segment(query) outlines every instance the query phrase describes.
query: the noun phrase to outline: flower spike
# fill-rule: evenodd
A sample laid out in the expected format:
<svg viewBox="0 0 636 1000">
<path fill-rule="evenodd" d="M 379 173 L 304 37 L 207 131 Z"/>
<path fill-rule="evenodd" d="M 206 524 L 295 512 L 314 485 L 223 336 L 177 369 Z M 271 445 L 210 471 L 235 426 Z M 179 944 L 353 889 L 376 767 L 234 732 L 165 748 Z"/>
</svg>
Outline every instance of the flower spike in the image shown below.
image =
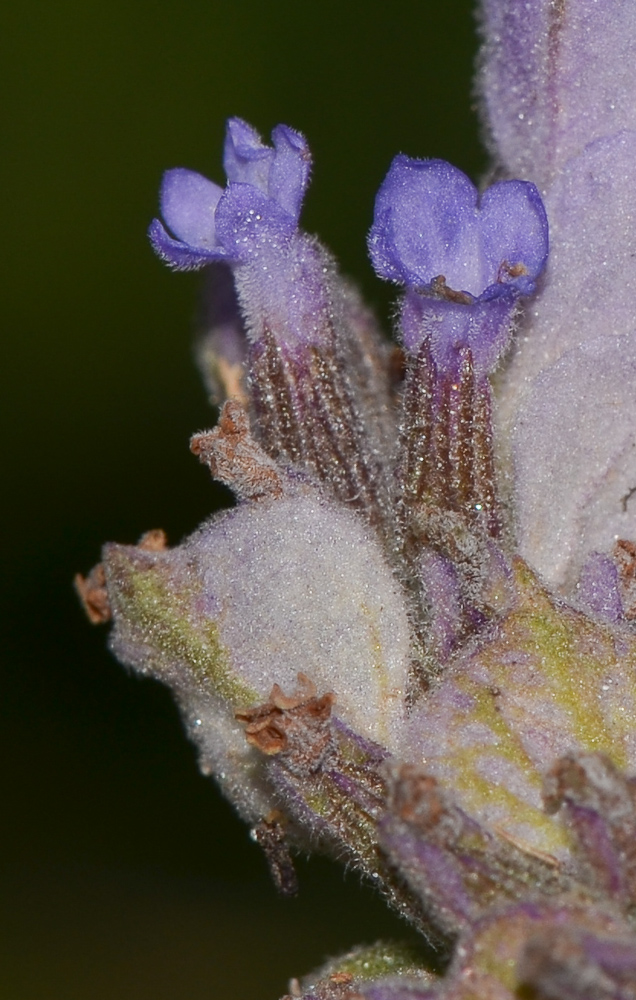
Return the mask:
<svg viewBox="0 0 636 1000">
<path fill-rule="evenodd" d="M 298 226 L 312 161 L 303 135 L 279 124 L 266 144 L 251 125 L 236 117 L 228 122 L 224 152 L 226 188 L 182 167 L 166 173 L 151 239 L 157 252 L 175 269 L 206 268 L 205 307 L 200 315 L 198 357 L 219 422 L 191 439 L 191 450 L 238 501 L 173 548 L 157 530 L 133 545 L 105 545 L 102 563 L 75 585 L 92 623 L 111 623 L 110 647 L 123 664 L 170 686 L 200 753 L 201 770 L 215 776 L 263 849 L 278 891 L 295 893 L 294 852 L 317 848 L 353 867 L 422 932 L 435 956 L 430 973 L 380 943 L 334 960 L 308 980 L 289 982 L 296 1000 L 636 1000 L 636 550 L 635 343 L 634 164 L 633 95 L 619 95 L 634 62 L 607 59 L 615 41 L 622 57 L 635 47 L 623 29 L 636 26 L 629 0 L 482 0 L 485 27 L 492 30 L 481 78 L 503 179 L 481 193 L 461 171 L 442 161 L 396 157 L 378 194 L 368 248 L 379 276 L 401 287 L 400 348 L 384 342 L 372 316 L 319 241 Z M 491 377 L 522 321 L 522 302 L 537 292 L 511 359 L 491 388 Z M 515 163 L 527 164 L 535 183 L 510 179 Z M 547 279 L 548 226 L 544 197 L 554 235 Z M 508 424 L 509 444 L 493 438 Z"/>
</svg>

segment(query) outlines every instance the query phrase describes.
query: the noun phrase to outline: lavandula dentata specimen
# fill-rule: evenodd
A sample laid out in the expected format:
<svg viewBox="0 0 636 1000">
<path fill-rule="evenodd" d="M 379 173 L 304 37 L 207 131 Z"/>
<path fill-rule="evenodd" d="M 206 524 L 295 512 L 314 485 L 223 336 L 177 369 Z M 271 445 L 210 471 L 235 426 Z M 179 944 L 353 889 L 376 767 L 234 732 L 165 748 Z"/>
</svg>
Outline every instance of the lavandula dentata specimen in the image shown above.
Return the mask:
<svg viewBox="0 0 636 1000">
<path fill-rule="evenodd" d="M 437 977 L 383 947 L 343 957 L 306 983 L 307 997 L 458 1000 L 517 997 L 631 1000 L 636 994 L 635 890 L 636 638 L 633 633 L 636 569 L 633 516 L 634 370 L 632 285 L 633 65 L 636 17 L 627 2 L 484 0 L 482 24 L 486 41 L 480 79 L 499 180 L 480 194 L 463 174 L 442 161 L 396 158 L 379 192 L 369 246 L 377 273 L 404 288 L 398 328 L 406 376 L 398 392 L 394 350 L 383 341 L 372 317 L 325 250 L 297 225 L 311 159 L 303 136 L 281 125 L 270 148 L 241 120 L 229 122 L 225 153 L 226 189 L 184 169 L 167 173 L 162 194 L 163 220 L 151 226 L 152 245 L 175 269 L 209 267 L 208 328 L 199 353 L 210 390 L 223 407 L 217 428 L 194 436 L 191 448 L 236 495 L 238 504 L 171 550 L 156 531 L 134 546 L 106 546 L 103 563 L 78 585 L 93 621 L 113 619 L 112 648 L 123 662 L 172 686 L 202 759 L 251 826 L 282 891 L 295 889 L 291 852 L 298 846 L 327 850 L 371 876 L 398 909 L 424 931 L 450 963 Z"/>
</svg>

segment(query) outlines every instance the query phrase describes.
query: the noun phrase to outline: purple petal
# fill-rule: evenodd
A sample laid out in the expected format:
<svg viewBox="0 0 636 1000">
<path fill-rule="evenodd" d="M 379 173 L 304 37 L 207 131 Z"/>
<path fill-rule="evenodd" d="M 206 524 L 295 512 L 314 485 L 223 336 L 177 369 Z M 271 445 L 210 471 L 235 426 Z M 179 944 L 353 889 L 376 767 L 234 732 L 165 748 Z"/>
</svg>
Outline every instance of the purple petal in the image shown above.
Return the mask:
<svg viewBox="0 0 636 1000">
<path fill-rule="evenodd" d="M 481 238 L 487 273 L 494 275 L 496 281 L 513 285 L 521 294 L 531 294 L 534 289 L 534 282 L 545 266 L 548 254 L 548 222 L 545 210 L 538 191 L 533 184 L 512 180 L 498 183 L 486 190 L 481 200 L 479 217 Z M 523 269 L 522 273 L 515 277 L 515 266 Z"/>
<path fill-rule="evenodd" d="M 377 197 L 374 222 L 369 239 L 369 248 L 375 268 L 382 277 L 416 287 L 429 286 L 435 277 L 443 276 L 448 289 L 490 299 L 505 294 L 530 294 L 534 289 L 534 281 L 545 265 L 548 248 L 547 218 L 536 187 L 520 181 L 501 182 L 487 190 L 479 206 L 477 189 L 461 171 L 440 160 L 415 160 L 399 155 L 394 160 Z M 430 289 L 436 296 L 440 289 Z"/>
<path fill-rule="evenodd" d="M 214 214 L 223 189 L 198 173 L 184 168 L 177 168 L 164 172 L 160 197 L 162 214 L 166 224 L 178 239 L 189 246 L 204 250 L 213 250 L 216 244 Z"/>
<path fill-rule="evenodd" d="M 394 160 L 376 198 L 374 221 L 369 238 L 369 248 L 374 267 L 383 278 L 412 285 L 427 285 L 437 275 L 444 275 L 450 287 L 478 296 L 485 286 L 480 268 L 478 231 L 476 217 L 477 191 L 472 182 L 460 171 L 442 160 L 416 160 L 399 154 Z"/>
<path fill-rule="evenodd" d="M 149 228 L 148 235 L 151 245 L 159 257 L 175 270 L 185 271 L 198 269 L 216 261 L 226 260 L 227 256 L 224 250 L 220 248 L 207 249 L 195 247 L 174 238 L 169 235 L 160 220 L 154 219 Z"/>
<path fill-rule="evenodd" d="M 219 202 L 215 218 L 217 239 L 232 260 L 246 261 L 264 250 L 272 252 L 287 244 L 297 229 L 295 220 L 274 201 L 252 184 L 236 183 L 232 182 Z"/>
<path fill-rule="evenodd" d="M 227 123 L 223 162 L 228 181 L 252 184 L 262 192 L 267 193 L 270 170 L 275 151 L 263 143 L 259 134 L 253 127 L 239 118 L 230 118 Z"/>
<path fill-rule="evenodd" d="M 270 173 L 268 194 L 295 219 L 298 219 L 305 191 L 308 185 L 311 168 L 311 155 L 306 140 L 302 134 L 284 125 L 279 125 L 272 132 L 275 154 Z"/>
<path fill-rule="evenodd" d="M 306 141 L 302 135 L 285 125 L 278 125 L 272 132 L 273 148 L 265 145 L 256 131 L 241 119 L 235 118 L 228 121 L 224 155 L 224 165 L 228 179 L 231 183 L 238 182 L 252 185 L 275 202 L 297 222 L 311 167 L 311 157 Z"/>
</svg>

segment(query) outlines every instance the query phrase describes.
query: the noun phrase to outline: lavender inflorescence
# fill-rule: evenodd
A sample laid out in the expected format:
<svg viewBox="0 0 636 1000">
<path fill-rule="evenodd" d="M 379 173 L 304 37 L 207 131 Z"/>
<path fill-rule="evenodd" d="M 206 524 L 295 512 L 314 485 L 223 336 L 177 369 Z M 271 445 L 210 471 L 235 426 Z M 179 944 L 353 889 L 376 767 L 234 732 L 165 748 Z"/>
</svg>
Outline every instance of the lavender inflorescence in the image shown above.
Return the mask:
<svg viewBox="0 0 636 1000">
<path fill-rule="evenodd" d="M 212 402 L 221 408 L 218 425 L 191 438 L 191 451 L 236 495 L 237 507 L 214 516 L 182 543 L 170 549 L 162 532 L 147 532 L 136 546 L 107 544 L 100 564 L 76 585 L 92 622 L 112 621 L 110 648 L 125 665 L 172 688 L 202 763 L 250 826 L 281 893 L 295 893 L 294 851 L 326 851 L 370 879 L 438 954 L 434 972 L 405 951 L 382 943 L 333 961 L 291 991 L 310 1000 L 634 1000 L 636 996 L 636 643 L 636 529 L 629 504 L 636 424 L 634 335 L 623 296 L 596 274 L 599 248 L 627 267 L 630 239 L 621 220 L 626 196 L 612 166 L 633 178 L 633 80 L 597 62 L 599 50 L 636 48 L 636 15 L 617 0 L 605 14 L 590 0 L 531 0 L 522 19 L 516 0 L 484 0 L 481 87 L 500 181 L 480 192 L 462 172 L 442 161 L 396 157 L 378 194 L 368 246 L 377 275 L 399 287 L 398 345 L 392 345 L 329 253 L 298 225 L 312 160 L 305 137 L 285 125 L 273 129 L 271 146 L 239 118 L 227 123 L 224 188 L 187 169 L 168 170 L 149 240 L 160 257 L 176 270 L 206 270 L 198 358 Z M 571 333 L 563 303 L 576 302 L 593 316 L 592 325 L 575 316 Z M 617 131 L 605 108 L 610 98 L 619 109 Z M 589 109 L 572 100 L 572 87 L 587 93 Z"/>
</svg>

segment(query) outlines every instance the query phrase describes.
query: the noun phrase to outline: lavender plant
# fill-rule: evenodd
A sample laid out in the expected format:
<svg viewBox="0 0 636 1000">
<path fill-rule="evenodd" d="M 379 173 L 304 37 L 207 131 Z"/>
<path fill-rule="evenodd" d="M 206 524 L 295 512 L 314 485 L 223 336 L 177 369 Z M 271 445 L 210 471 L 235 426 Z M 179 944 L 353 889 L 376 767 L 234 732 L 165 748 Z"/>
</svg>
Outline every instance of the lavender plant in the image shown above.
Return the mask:
<svg viewBox="0 0 636 1000">
<path fill-rule="evenodd" d="M 261 844 L 280 892 L 295 893 L 294 851 L 325 851 L 369 878 L 438 953 L 434 972 L 401 948 L 384 944 L 346 954 L 292 988 L 292 995 L 321 1000 L 530 1000 L 629 1000 L 636 997 L 636 523 L 635 263 L 636 9 L 626 0 L 483 0 L 479 90 L 493 158 L 493 183 L 479 191 L 459 170 L 441 161 L 396 156 L 377 196 L 368 249 L 377 274 L 399 287 L 397 346 L 392 346 L 328 252 L 298 225 L 312 158 L 302 134 L 278 125 L 268 146 L 245 121 L 229 120 L 224 153 L 225 188 L 187 169 L 170 170 L 163 179 L 160 220 L 151 223 L 150 243 L 171 268 L 205 270 L 206 324 L 198 349 L 202 373 L 220 415 L 216 428 L 193 436 L 190 448 L 238 500 L 174 548 L 155 530 L 133 545 L 108 544 L 100 564 L 76 584 L 92 622 L 112 621 L 110 648 L 125 665 L 171 686 L 205 773 L 213 775 Z"/>
</svg>

